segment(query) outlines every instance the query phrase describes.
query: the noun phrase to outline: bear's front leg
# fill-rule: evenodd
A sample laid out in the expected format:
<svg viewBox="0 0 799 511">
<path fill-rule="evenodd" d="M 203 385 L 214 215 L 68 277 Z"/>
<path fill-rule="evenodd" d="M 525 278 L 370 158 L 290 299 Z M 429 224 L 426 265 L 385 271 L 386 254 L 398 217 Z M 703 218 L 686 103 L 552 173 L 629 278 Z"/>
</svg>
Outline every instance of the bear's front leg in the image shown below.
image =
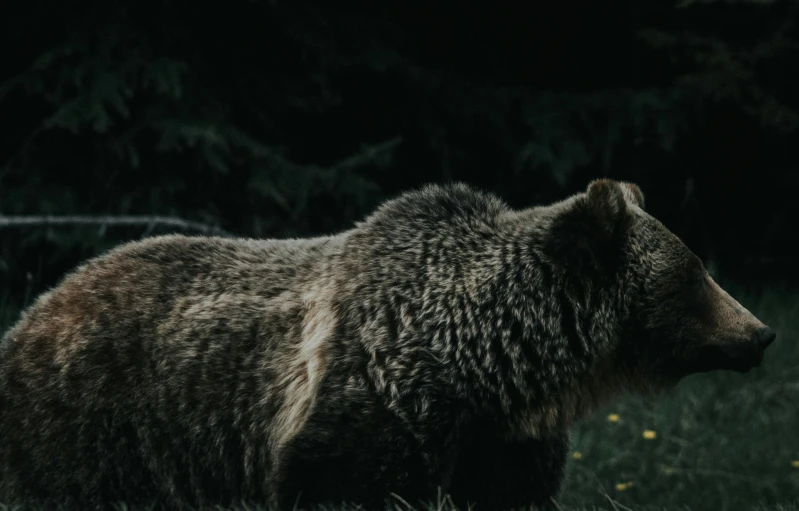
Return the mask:
<svg viewBox="0 0 799 511">
<path fill-rule="evenodd" d="M 327 402 L 320 402 L 315 415 L 305 424 L 302 431 L 281 449 L 278 461 L 273 468 L 274 503 L 280 511 L 322 505 L 337 506 L 343 503 L 356 504 L 368 509 L 384 509 L 387 502 L 397 497 L 415 505 L 435 501 L 438 487 L 443 485 L 452 465 L 445 446 L 448 442 L 432 445 L 409 432 L 406 425 L 395 416 L 376 404 L 365 407 L 339 404 L 337 409 Z"/>
<path fill-rule="evenodd" d="M 545 509 L 554 509 L 552 499 L 556 497 L 560 490 L 569 449 L 569 432 L 563 432 L 539 439 L 507 440 L 497 431 L 487 428 L 475 432 L 469 443 L 463 445 L 457 459 L 449 494 L 455 504 L 461 508 L 482 511 L 524 508 Z"/>
</svg>

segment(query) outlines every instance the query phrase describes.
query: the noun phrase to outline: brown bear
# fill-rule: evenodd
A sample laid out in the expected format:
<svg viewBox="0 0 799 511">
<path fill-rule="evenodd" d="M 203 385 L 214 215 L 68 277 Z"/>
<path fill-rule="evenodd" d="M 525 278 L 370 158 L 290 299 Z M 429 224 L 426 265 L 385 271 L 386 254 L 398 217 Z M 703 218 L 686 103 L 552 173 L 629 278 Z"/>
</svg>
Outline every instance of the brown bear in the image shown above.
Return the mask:
<svg viewBox="0 0 799 511">
<path fill-rule="evenodd" d="M 284 509 L 320 503 L 353 502 L 374 510 L 391 497 L 418 504 L 448 494 L 454 502 L 483 510 L 546 505 L 558 494 L 569 447 L 568 426 L 621 391 L 650 392 L 670 387 L 688 374 L 716 369 L 746 371 L 757 365 L 775 334 L 720 288 L 684 244 L 644 210 L 644 197 L 636 185 L 602 179 L 591 182 L 586 191 L 551 205 L 513 211 L 497 197 L 462 184 L 426 187 L 394 198 L 348 231 L 314 239 L 267 240 L 166 236 L 130 243 L 85 263 L 35 302 L 5 336 L 0 349 L 0 502 L 104 509 L 116 502 L 167 509 L 189 509 L 248 502 Z"/>
</svg>

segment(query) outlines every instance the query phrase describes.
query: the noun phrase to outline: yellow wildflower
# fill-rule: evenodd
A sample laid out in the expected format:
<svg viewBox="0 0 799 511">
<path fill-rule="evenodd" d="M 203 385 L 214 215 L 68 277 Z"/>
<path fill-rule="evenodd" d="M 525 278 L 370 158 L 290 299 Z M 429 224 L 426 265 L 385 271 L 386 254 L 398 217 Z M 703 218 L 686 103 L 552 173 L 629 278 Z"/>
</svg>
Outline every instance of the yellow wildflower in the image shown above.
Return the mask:
<svg viewBox="0 0 799 511">
<path fill-rule="evenodd" d="M 608 416 L 607 420 L 612 423 L 618 423 L 620 418 L 619 415 L 614 413 L 609 415 Z"/>
<path fill-rule="evenodd" d="M 619 491 L 624 491 L 630 488 L 633 484 L 632 482 L 627 482 L 625 483 L 620 483 L 616 484 L 616 490 Z"/>
<path fill-rule="evenodd" d="M 799 468 L 799 460 L 795 460 L 791 461 L 791 466 L 794 468 Z"/>
<path fill-rule="evenodd" d="M 572 454 L 572 458 L 577 460 L 582 459 L 583 456 L 581 452 L 577 451 L 576 451 Z"/>
<path fill-rule="evenodd" d="M 655 431 L 651 430 L 645 430 L 642 435 L 644 439 L 651 440 L 656 438 L 657 434 Z"/>
</svg>

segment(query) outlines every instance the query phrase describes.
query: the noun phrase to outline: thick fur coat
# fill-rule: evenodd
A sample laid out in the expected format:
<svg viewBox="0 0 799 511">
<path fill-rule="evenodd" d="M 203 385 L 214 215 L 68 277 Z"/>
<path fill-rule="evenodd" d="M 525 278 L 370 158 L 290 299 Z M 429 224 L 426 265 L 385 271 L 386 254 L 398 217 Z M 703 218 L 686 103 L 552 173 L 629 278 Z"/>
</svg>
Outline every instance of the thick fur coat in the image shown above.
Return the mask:
<svg viewBox="0 0 799 511">
<path fill-rule="evenodd" d="M 655 389 L 672 384 L 686 373 L 725 366 L 715 358 L 698 354 L 701 346 L 747 341 L 764 326 L 717 287 L 681 242 L 644 211 L 643 195 L 635 185 L 602 180 L 560 203 L 516 211 L 493 196 L 463 185 L 429 186 L 391 200 L 353 228 L 333 236 L 296 240 L 262 240 L 167 236 L 130 243 L 86 263 L 37 300 L 6 335 L 0 347 L 0 502 L 60 504 L 83 509 L 106 509 L 109 503 L 154 504 L 166 509 L 200 508 L 248 501 L 290 510 L 296 504 L 350 501 L 376 508 L 395 495 L 408 502 L 433 501 L 442 493 L 477 510 L 548 504 L 559 490 L 568 450 L 568 426 L 618 391 Z M 691 309 L 685 296 L 702 292 Z"/>
</svg>

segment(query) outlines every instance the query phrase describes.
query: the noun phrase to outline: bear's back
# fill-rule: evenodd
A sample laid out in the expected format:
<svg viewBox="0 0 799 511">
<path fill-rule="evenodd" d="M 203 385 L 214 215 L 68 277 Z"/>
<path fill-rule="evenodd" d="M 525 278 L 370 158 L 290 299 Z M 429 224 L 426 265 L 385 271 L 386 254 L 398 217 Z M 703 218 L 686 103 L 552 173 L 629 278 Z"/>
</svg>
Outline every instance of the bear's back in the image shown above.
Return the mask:
<svg viewBox="0 0 799 511">
<path fill-rule="evenodd" d="M 149 329 L 164 322 L 182 308 L 191 307 L 201 316 L 204 308 L 217 309 L 225 300 L 231 304 L 239 302 L 266 307 L 277 298 L 291 299 L 291 294 L 298 292 L 298 286 L 313 279 L 319 256 L 328 239 L 274 240 L 245 240 L 169 235 L 125 244 L 87 262 L 70 273 L 55 287 L 42 295 L 25 311 L 17 324 L 4 336 L 3 345 L 7 351 L 23 337 L 34 345 L 39 357 L 52 350 L 60 351 L 73 349 L 93 338 L 103 330 L 114 331 L 126 337 L 153 334 Z"/>
</svg>

